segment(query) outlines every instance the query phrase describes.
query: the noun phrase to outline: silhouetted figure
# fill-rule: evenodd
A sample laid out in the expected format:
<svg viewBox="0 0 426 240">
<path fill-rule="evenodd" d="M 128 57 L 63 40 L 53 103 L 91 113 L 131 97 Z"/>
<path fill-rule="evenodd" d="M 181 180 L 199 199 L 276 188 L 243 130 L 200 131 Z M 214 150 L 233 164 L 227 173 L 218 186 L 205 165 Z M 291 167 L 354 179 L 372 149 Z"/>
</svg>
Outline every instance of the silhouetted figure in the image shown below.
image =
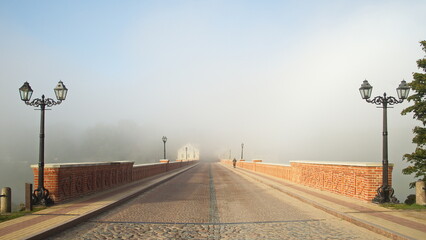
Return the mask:
<svg viewBox="0 0 426 240">
<path fill-rule="evenodd" d="M 233 167 L 236 168 L 236 163 L 237 161 L 234 157 L 233 162 Z"/>
</svg>

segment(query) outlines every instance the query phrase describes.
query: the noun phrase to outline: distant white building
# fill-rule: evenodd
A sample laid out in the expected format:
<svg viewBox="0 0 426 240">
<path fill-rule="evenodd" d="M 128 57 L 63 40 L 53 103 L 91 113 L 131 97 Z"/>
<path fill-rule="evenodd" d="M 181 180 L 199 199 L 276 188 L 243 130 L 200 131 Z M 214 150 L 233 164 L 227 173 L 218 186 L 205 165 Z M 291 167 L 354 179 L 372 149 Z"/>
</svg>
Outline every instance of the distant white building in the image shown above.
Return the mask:
<svg viewBox="0 0 426 240">
<path fill-rule="evenodd" d="M 186 144 L 186 145 L 182 147 L 178 150 L 177 159 L 178 160 L 199 160 L 200 158 L 199 151 L 200 150 L 191 144 Z"/>
</svg>

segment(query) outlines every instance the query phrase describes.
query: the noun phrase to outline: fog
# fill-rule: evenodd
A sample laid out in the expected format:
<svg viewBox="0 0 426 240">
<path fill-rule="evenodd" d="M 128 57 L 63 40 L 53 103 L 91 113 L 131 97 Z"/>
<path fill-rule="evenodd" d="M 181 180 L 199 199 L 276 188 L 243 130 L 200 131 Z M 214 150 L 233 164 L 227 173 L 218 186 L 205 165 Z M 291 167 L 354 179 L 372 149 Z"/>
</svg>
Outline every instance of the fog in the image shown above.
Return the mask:
<svg viewBox="0 0 426 240">
<path fill-rule="evenodd" d="M 178 148 L 188 143 L 198 145 L 202 159 L 215 159 L 224 154 L 240 158 L 241 142 L 245 144 L 244 155 L 247 160 L 262 159 L 266 162 L 287 163 L 292 160 L 381 162 L 382 133 L 382 110 L 361 100 L 358 89 L 365 78 L 373 87 L 373 96 L 387 94 L 396 96 L 395 89 L 402 79 L 409 81 L 417 70 L 416 60 L 425 56 L 418 42 L 425 39 L 424 28 L 426 3 L 422 1 L 356 1 L 265 1 L 130 1 L 123 3 L 112 1 L 71 2 L 33 1 L 2 1 L 0 5 L 0 107 L 2 111 L 0 121 L 0 187 L 13 187 L 14 204 L 22 203 L 24 183 L 33 181 L 30 165 L 38 162 L 40 112 L 20 101 L 18 89 L 27 80 L 34 91 L 33 98 L 54 97 L 53 87 L 61 79 L 69 90 L 67 100 L 46 113 L 45 163 L 130 160 L 136 163 L 158 162 L 163 153 L 162 136 L 167 136 L 168 159 L 174 160 Z M 400 112 L 411 103 L 406 102 L 388 110 L 389 132 L 389 161 L 395 164 L 393 177 L 397 196 L 402 202 L 409 193 L 408 184 L 414 178 L 400 174 L 406 165 L 401 156 L 414 150 L 412 128 L 419 124 L 409 115 L 401 117 Z"/>
</svg>

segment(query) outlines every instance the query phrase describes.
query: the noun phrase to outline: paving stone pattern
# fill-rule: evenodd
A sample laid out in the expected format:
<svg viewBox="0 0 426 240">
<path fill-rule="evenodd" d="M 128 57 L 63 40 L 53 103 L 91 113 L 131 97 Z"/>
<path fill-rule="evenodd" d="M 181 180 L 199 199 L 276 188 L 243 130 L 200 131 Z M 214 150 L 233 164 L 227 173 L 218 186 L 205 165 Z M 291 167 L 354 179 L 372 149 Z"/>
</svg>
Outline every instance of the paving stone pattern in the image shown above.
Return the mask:
<svg viewBox="0 0 426 240">
<path fill-rule="evenodd" d="M 345 229 L 340 229 L 325 221 L 310 221 L 306 222 L 261 223 L 235 224 L 158 224 L 136 223 L 89 223 L 83 228 L 90 228 L 89 230 L 83 229 L 75 230 L 64 235 L 52 239 L 83 239 L 87 240 L 96 239 L 199 239 L 268 239 L 272 240 L 277 239 L 337 239 L 381 239 L 362 234 L 360 235 L 358 232 Z"/>
<path fill-rule="evenodd" d="M 268 187 L 248 180 L 217 164 L 203 163 L 198 166 L 147 192 L 122 205 L 56 236 L 49 239 L 57 239 L 223 239 L 339 239 L 387 239 L 379 235 L 332 216 Z M 214 195 L 210 192 L 214 189 Z"/>
</svg>

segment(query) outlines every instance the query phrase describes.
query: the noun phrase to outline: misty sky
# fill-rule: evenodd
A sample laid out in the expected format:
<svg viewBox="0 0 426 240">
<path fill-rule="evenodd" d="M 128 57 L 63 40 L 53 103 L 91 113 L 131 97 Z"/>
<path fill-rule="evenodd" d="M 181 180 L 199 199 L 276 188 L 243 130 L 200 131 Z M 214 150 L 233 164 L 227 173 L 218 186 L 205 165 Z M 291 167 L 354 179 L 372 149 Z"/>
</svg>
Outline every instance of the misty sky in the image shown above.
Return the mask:
<svg viewBox="0 0 426 240">
<path fill-rule="evenodd" d="M 26 81 L 33 87 L 35 99 L 44 95 L 54 98 L 53 88 L 60 79 L 69 89 L 68 99 L 46 113 L 46 162 L 66 162 L 132 160 L 138 163 L 158 161 L 162 156 L 162 135 L 168 136 L 169 158 L 174 159 L 178 148 L 187 143 L 198 144 L 203 157 L 215 157 L 231 149 L 233 157 L 239 157 L 241 143 L 245 142 L 245 159 L 261 158 L 265 161 L 286 163 L 290 160 L 355 161 L 381 162 L 382 110 L 361 100 L 358 89 L 365 78 L 373 87 L 373 96 L 387 94 L 396 96 L 395 89 L 402 79 L 412 82 L 412 73 L 418 71 L 416 60 L 425 56 L 418 42 L 426 39 L 426 1 L 257 1 L 220 0 L 214 1 L 0 1 L 0 131 L 0 187 L 11 184 L 9 174 L 31 181 L 29 165 L 38 163 L 39 113 L 19 100 L 18 88 Z M 389 110 L 389 160 L 396 165 L 394 174 L 400 175 L 403 166 L 402 155 L 414 151 L 412 128 L 418 124 L 410 115 L 401 117 L 400 112 L 410 104 L 405 102 Z"/>
</svg>

